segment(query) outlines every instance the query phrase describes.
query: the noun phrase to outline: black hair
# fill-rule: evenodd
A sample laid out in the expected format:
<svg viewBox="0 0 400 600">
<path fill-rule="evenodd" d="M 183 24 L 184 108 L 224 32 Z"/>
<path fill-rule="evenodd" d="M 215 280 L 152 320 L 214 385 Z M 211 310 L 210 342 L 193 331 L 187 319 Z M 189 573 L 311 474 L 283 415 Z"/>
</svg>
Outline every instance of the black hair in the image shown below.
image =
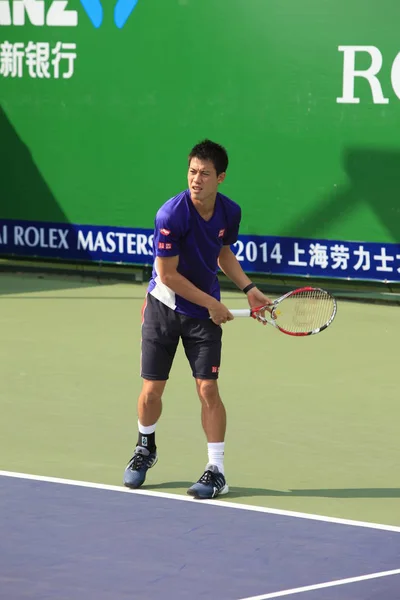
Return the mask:
<svg viewBox="0 0 400 600">
<path fill-rule="evenodd" d="M 218 176 L 222 173 L 226 172 L 229 163 L 227 151 L 224 147 L 210 140 L 205 139 L 194 146 L 189 155 L 189 166 L 192 158 L 197 158 L 201 160 L 207 160 L 212 162 L 214 166 Z"/>
</svg>

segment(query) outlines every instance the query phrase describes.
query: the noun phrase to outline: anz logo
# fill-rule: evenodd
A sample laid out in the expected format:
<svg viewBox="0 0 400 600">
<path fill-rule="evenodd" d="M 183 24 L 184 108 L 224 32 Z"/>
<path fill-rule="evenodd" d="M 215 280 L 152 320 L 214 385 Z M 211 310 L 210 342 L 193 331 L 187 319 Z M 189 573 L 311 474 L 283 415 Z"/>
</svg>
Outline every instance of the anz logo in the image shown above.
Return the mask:
<svg viewBox="0 0 400 600">
<path fill-rule="evenodd" d="M 68 9 L 68 0 L 53 0 L 49 2 L 45 2 L 45 0 L 0 0 L 0 26 L 23 26 L 26 22 L 30 22 L 33 26 L 76 27 L 78 24 L 78 13 L 76 10 Z M 114 13 L 114 19 L 115 25 L 119 28 L 123 28 L 134 9 L 138 3 L 138 0 L 115 0 Z M 80 3 L 94 27 L 99 28 L 103 22 L 103 6 L 101 0 L 80 0 Z"/>
<path fill-rule="evenodd" d="M 118 28 L 122 28 L 124 26 L 137 4 L 139 0 L 117 0 L 114 10 L 114 21 Z M 86 12 L 93 25 L 97 28 L 101 25 L 103 18 L 103 8 L 100 0 L 80 0 L 81 4 Z"/>
</svg>

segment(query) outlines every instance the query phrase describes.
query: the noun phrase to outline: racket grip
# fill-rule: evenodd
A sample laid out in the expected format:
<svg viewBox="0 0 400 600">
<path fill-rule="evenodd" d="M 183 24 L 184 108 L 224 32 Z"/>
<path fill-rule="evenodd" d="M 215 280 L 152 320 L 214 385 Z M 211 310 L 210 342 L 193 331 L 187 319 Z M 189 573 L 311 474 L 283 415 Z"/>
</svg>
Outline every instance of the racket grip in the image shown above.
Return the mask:
<svg viewBox="0 0 400 600">
<path fill-rule="evenodd" d="M 251 316 L 251 312 L 250 309 L 233 309 L 229 312 L 235 317 L 249 317 Z"/>
</svg>

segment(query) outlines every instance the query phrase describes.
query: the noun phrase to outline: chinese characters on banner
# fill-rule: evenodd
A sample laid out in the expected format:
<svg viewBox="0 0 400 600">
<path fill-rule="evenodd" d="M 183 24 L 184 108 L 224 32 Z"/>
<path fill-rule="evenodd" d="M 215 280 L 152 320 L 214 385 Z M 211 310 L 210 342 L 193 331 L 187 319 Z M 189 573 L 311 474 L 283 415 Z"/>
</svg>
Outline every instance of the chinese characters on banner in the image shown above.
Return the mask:
<svg viewBox="0 0 400 600">
<path fill-rule="evenodd" d="M 367 280 L 400 282 L 400 244 L 390 243 L 361 242 L 291 238 L 272 236 L 242 235 L 232 247 L 237 259 L 245 271 L 249 273 L 335 278 L 355 280 Z M 100 261 L 118 263 L 151 265 L 153 261 L 153 229 L 78 225 L 30 221 L 0 220 L 0 255 L 47 257 L 56 259 Z"/>
<path fill-rule="evenodd" d="M 22 78 L 26 76 L 31 78 L 46 79 L 69 79 L 74 75 L 75 60 L 77 56 L 75 43 L 56 42 L 53 46 L 48 42 L 29 42 L 26 44 L 21 42 L 13 43 L 5 41 L 0 44 L 0 76 L 7 78 Z"/>
<path fill-rule="evenodd" d="M 318 267 L 325 270 L 329 265 L 332 270 L 339 269 L 346 271 L 350 269 L 354 271 L 362 270 L 369 273 L 373 262 L 373 268 L 378 272 L 392 273 L 395 269 L 392 263 L 396 260 L 398 261 L 397 272 L 400 273 L 400 254 L 388 255 L 385 246 L 381 246 L 379 249 L 371 250 L 360 244 L 356 247 L 351 248 L 343 244 L 334 244 L 330 246 L 318 243 L 310 243 L 308 251 L 309 257 L 309 262 L 300 260 L 300 254 L 306 255 L 307 251 L 303 248 L 300 248 L 300 242 L 294 242 L 294 260 L 287 263 L 291 265 Z"/>
<path fill-rule="evenodd" d="M 306 240 L 296 240 L 292 238 L 277 238 L 258 236 L 242 236 L 234 246 L 235 253 L 244 270 L 263 273 L 291 274 L 361 279 L 400 280 L 400 244 L 390 244 L 346 242 Z"/>
</svg>

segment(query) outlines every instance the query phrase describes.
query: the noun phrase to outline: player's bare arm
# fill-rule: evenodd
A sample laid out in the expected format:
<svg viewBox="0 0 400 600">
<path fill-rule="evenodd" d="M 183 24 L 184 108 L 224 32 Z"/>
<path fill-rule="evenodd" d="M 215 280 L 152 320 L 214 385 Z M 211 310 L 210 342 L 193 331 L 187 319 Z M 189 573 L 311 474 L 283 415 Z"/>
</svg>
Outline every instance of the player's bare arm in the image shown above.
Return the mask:
<svg viewBox="0 0 400 600">
<path fill-rule="evenodd" d="M 223 246 L 219 255 L 218 262 L 220 268 L 223 272 L 238 288 L 242 290 L 252 283 L 248 276 L 244 272 L 236 257 L 229 246 Z M 251 308 L 272 304 L 272 301 L 260 291 L 257 287 L 253 287 L 247 294 L 248 301 Z"/>
<path fill-rule="evenodd" d="M 233 317 L 226 306 L 208 294 L 198 288 L 185 277 L 180 274 L 177 270 L 179 262 L 179 256 L 171 257 L 157 257 L 156 262 L 156 269 L 162 283 L 179 295 L 189 301 L 204 307 L 209 311 L 210 316 L 214 323 L 219 325 L 233 319 Z"/>
</svg>

